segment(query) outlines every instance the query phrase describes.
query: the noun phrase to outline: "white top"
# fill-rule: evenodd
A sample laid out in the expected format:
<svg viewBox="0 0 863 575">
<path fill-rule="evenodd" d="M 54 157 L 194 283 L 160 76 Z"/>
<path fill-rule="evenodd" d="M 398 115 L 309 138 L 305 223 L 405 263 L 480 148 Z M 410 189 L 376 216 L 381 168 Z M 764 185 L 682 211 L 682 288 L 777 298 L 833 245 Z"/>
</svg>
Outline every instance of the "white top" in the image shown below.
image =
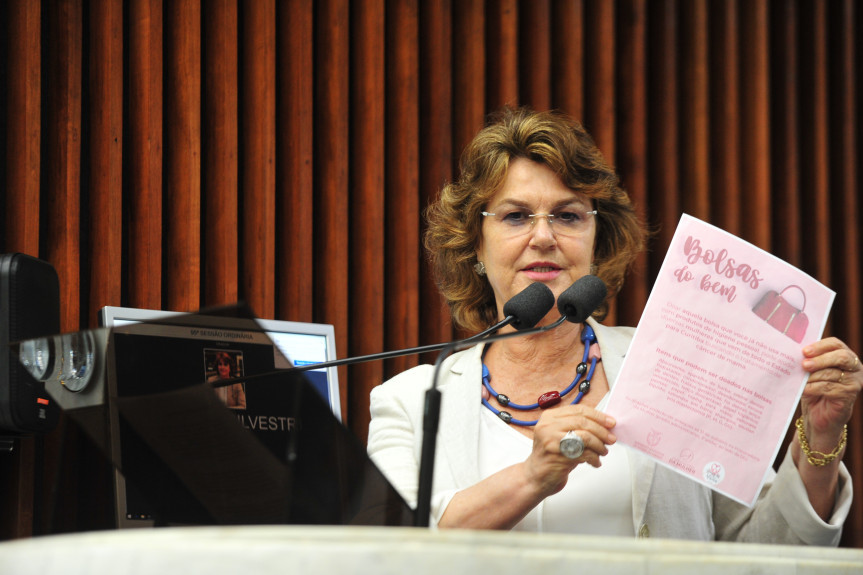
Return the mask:
<svg viewBox="0 0 863 575">
<path fill-rule="evenodd" d="M 565 487 L 559 492 L 545 499 L 512 529 L 518 531 L 552 532 L 603 535 L 634 536 L 632 505 L 632 488 L 629 462 L 625 447 L 621 445 L 611 445 L 608 454 L 601 459 L 603 465 L 597 469 L 587 464 L 581 464 L 572 471 Z M 507 467 L 524 461 L 530 453 L 532 446 L 531 439 L 511 427 L 485 407 L 482 411 L 479 438 L 479 464 L 481 476 L 487 477 Z M 598 407 L 602 408 L 609 398 L 607 393 Z M 582 517 L 586 520 L 572 519 Z"/>
</svg>

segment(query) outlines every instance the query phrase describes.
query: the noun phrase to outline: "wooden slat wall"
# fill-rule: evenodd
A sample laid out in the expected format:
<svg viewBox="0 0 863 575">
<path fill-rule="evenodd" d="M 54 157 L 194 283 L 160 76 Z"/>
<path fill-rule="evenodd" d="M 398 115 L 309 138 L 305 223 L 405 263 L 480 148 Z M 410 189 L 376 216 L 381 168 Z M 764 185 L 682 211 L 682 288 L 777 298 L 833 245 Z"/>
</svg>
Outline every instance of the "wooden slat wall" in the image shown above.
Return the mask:
<svg viewBox="0 0 863 575">
<path fill-rule="evenodd" d="M 25 252 L 53 262 L 61 278 L 63 330 L 91 327 L 104 304 L 188 311 L 245 299 L 259 316 L 335 324 L 339 357 L 444 341 L 455 335 L 426 266 L 421 244 L 422 209 L 457 168 L 458 154 L 491 111 L 507 103 L 560 108 L 583 120 L 608 158 L 615 162 L 640 212 L 658 232 L 611 311 L 610 322 L 635 325 L 680 214 L 685 211 L 723 227 L 799 266 L 839 292 L 828 330 L 863 353 L 861 321 L 860 74 L 863 11 L 854 0 L 439 0 L 257 0 L 10 0 L 0 6 L 0 252 Z M 102 470 L 81 436 L 64 423 L 37 451 L 31 437 L 0 468 L 2 486 L 11 485 L 0 526 L 4 537 L 27 535 L 35 529 L 71 530 L 110 524 L 110 518 L 93 518 L 87 506 L 100 495 L 81 487 Z M 368 432 L 368 392 L 386 377 L 431 357 L 408 358 L 341 369 L 344 417 L 362 440 Z M 41 472 L 65 499 L 48 521 L 32 515 L 32 477 Z M 857 411 L 846 457 L 859 495 L 863 489 L 863 415 Z M 857 501 L 842 543 L 863 548 L 863 505 Z"/>
<path fill-rule="evenodd" d="M 169 309 L 198 309 L 201 303 L 201 146 L 202 142 L 201 119 L 201 46 L 202 42 L 201 9 L 199 0 L 181 0 L 165 3 L 165 49 L 172 57 L 165 59 L 165 165 L 164 170 L 165 192 L 165 245 L 164 306 Z"/>
<path fill-rule="evenodd" d="M 388 14 L 383 1 L 365 2 L 362 10 L 353 7 L 351 38 L 351 67 L 355 74 L 352 80 L 351 125 L 351 157 L 364 159 L 351 162 L 350 189 L 350 203 L 338 208 L 345 221 L 350 221 L 351 256 L 349 260 L 349 277 L 364 276 L 364 281 L 351 283 L 350 317 L 355 325 L 349 335 L 349 345 L 354 355 L 368 355 L 386 349 L 386 335 L 380 325 L 388 310 L 385 301 L 388 277 L 399 274 L 386 274 L 387 269 L 399 269 L 403 262 L 395 261 L 395 253 L 388 253 L 387 226 L 400 215 L 387 213 L 389 201 L 397 202 L 401 195 L 396 193 L 389 197 L 381 191 L 392 185 L 394 190 L 402 188 L 401 184 L 391 180 L 386 167 L 390 165 L 387 146 L 390 136 L 386 119 L 389 88 L 386 78 L 391 77 L 394 89 L 399 81 L 386 66 L 396 64 L 385 58 L 386 44 L 395 39 L 387 34 L 398 34 L 396 27 L 399 11 Z M 347 400 L 351 404 L 361 403 L 374 385 L 384 377 L 382 362 L 365 362 L 349 368 L 351 384 Z M 370 416 L 367 410 L 352 414 L 354 424 L 367 426 Z M 391 166 L 393 175 L 406 166 Z M 392 149 L 392 159 L 397 160 L 398 150 Z M 383 262 L 383 253 L 394 261 Z M 398 143 L 399 133 L 394 131 L 393 136 Z M 409 64 L 412 60 L 405 58 L 402 63 Z"/>
</svg>

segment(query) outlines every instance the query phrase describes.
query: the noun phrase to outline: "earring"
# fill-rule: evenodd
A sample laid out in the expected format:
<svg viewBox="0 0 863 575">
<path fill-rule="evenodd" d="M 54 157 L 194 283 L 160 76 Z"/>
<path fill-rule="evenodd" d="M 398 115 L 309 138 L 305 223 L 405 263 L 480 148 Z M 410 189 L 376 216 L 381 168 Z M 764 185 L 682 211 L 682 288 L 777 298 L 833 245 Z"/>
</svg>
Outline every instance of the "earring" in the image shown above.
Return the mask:
<svg viewBox="0 0 863 575">
<path fill-rule="evenodd" d="M 597 270 L 597 266 L 595 264 L 591 263 L 590 265 L 589 274 L 592 275 L 596 275 Z"/>
<path fill-rule="evenodd" d="M 474 263 L 474 268 L 476 272 L 479 276 L 485 276 L 486 274 L 486 269 L 483 262 L 479 261 L 475 264 Z"/>
</svg>

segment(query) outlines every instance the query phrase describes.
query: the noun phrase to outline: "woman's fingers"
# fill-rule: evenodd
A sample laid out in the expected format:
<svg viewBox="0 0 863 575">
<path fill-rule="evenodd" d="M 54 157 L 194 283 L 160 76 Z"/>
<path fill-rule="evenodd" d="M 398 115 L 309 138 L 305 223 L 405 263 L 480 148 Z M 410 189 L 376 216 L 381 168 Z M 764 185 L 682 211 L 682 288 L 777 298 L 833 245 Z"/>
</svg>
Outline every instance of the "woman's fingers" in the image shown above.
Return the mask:
<svg viewBox="0 0 863 575">
<path fill-rule="evenodd" d="M 616 441 L 616 437 L 611 430 L 615 423 L 614 419 L 593 408 L 574 406 L 565 406 L 560 408 L 546 412 L 540 419 L 535 430 L 536 438 L 541 440 L 544 448 L 548 453 L 562 456 L 560 442 L 568 432 L 574 432 L 584 446 L 584 452 L 572 461 L 577 462 L 585 462 L 598 467 L 600 463 L 599 457 L 608 453 L 608 446 Z"/>
<path fill-rule="evenodd" d="M 860 360 L 857 354 L 853 351 L 842 341 L 834 337 L 829 337 L 810 344 L 803 349 L 804 358 L 803 368 L 811 373 L 828 368 L 833 368 L 848 373 L 855 373 L 861 370 Z"/>
</svg>

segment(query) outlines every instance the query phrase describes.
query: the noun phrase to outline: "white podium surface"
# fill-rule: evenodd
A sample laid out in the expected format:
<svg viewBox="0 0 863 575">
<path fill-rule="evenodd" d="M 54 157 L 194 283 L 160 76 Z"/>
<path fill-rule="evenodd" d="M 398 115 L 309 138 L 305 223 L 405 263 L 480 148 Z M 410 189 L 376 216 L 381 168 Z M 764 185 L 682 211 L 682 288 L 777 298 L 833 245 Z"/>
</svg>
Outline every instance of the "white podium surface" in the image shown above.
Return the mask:
<svg viewBox="0 0 863 575">
<path fill-rule="evenodd" d="M 20 575 L 58 573 L 65 575 L 135 575 L 152 573 L 162 575 L 215 575 L 231 573 L 266 574 L 334 574 L 355 573 L 433 575 L 492 573 L 496 575 L 518 574 L 570 575 L 574 573 L 644 575 L 827 574 L 838 575 L 863 573 L 863 550 L 600 537 L 503 532 L 364 527 L 272 526 L 244 526 L 146 529 L 92 532 L 31 538 L 0 543 L 0 574 Z"/>
</svg>

